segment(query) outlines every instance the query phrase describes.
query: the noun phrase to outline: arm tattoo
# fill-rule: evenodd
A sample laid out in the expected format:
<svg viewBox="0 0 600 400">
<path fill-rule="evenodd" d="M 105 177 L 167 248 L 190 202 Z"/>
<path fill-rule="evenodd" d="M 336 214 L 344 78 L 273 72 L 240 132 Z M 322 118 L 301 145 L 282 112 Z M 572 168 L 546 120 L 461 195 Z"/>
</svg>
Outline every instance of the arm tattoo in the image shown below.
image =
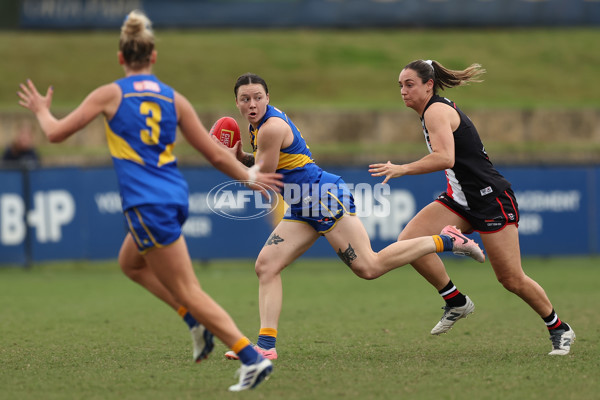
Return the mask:
<svg viewBox="0 0 600 400">
<path fill-rule="evenodd" d="M 348 247 L 344 252 L 340 248 L 337 254 L 342 261 L 349 267 L 351 267 L 352 261 L 354 261 L 357 257 L 355 251 L 352 247 L 350 243 L 349 242 Z"/>
<path fill-rule="evenodd" d="M 275 233 L 272 233 L 265 244 L 265 246 L 272 245 L 272 244 L 276 245 L 284 241 L 285 240 Z"/>
<path fill-rule="evenodd" d="M 239 161 L 243 164 L 248 167 L 252 167 L 255 163 L 255 159 L 253 154 L 248 153 L 244 153 L 240 160 Z"/>
</svg>

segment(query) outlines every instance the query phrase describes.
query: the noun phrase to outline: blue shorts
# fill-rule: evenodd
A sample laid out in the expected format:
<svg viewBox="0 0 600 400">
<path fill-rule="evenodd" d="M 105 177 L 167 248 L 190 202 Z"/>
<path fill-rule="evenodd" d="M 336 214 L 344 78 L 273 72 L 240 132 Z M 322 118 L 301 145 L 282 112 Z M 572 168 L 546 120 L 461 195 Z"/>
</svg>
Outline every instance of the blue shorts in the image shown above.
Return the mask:
<svg viewBox="0 0 600 400">
<path fill-rule="evenodd" d="M 345 215 L 356 215 L 356 209 L 353 196 L 344 181 L 340 178 L 334 183 L 330 183 L 321 185 L 321 193 L 318 201 L 303 208 L 289 207 L 282 220 L 302 222 L 307 223 L 316 230 L 319 234 L 323 235 L 333 229 L 338 220 Z"/>
<path fill-rule="evenodd" d="M 148 205 L 142 205 L 125 210 L 124 213 L 130 233 L 135 241 L 139 251 L 143 253 L 152 248 L 156 247 L 160 248 L 168 245 L 176 241 L 182 235 L 182 227 L 188 216 L 188 206 L 180 205 L 160 205 L 150 204 Z"/>
</svg>

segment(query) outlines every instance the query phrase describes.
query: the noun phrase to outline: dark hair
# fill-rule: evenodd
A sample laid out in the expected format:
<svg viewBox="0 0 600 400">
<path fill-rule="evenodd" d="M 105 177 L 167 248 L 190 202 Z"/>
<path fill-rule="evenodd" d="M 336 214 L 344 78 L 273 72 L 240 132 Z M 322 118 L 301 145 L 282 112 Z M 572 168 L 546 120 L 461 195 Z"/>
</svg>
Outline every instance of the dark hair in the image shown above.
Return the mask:
<svg viewBox="0 0 600 400">
<path fill-rule="evenodd" d="M 252 84 L 258 84 L 262 85 L 267 95 L 269 93 L 268 89 L 267 84 L 264 79 L 257 75 L 252 73 L 246 73 L 238 77 L 234 89 L 234 93 L 237 99 L 238 90 L 240 86 Z"/>
<path fill-rule="evenodd" d="M 124 59 L 128 66 L 135 70 L 145 67 L 150 63 L 151 54 L 154 49 L 154 35 L 151 26 L 151 22 L 145 14 L 137 9 L 128 14 L 121 28 L 121 32 L 119 44 L 119 49 L 122 53 Z"/>
<path fill-rule="evenodd" d="M 481 82 L 482 80 L 478 79 L 480 75 L 486 72 L 480 65 L 475 63 L 463 70 L 450 70 L 438 62 L 433 60 L 415 60 L 405 66 L 404 69 L 410 69 L 415 71 L 423 84 L 432 79 L 434 83 L 434 94 L 437 94 L 438 90 L 442 90 L 453 87 L 466 85 L 470 82 Z"/>
</svg>

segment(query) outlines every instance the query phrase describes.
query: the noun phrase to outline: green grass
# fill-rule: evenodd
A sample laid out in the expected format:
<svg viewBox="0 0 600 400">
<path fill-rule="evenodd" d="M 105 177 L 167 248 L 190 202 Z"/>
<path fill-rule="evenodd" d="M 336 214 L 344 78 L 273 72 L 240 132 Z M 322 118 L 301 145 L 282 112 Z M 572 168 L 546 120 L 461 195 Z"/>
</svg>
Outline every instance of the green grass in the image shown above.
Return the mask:
<svg viewBox="0 0 600 400">
<path fill-rule="evenodd" d="M 410 60 L 434 58 L 450 68 L 461 69 L 475 62 L 481 63 L 488 71 L 483 84 L 476 84 L 452 93 L 452 98 L 465 108 L 598 108 L 600 101 L 595 84 L 600 53 L 594 50 L 600 38 L 600 30 L 592 28 L 572 29 L 548 29 L 437 30 L 433 29 L 373 30 L 223 30 L 157 31 L 158 62 L 155 71 L 159 77 L 184 93 L 199 109 L 234 110 L 233 85 L 240 74 L 251 71 L 263 76 L 270 85 L 272 101 L 285 108 L 396 109 L 401 103 L 397 82 L 399 72 Z M 83 32 L 0 32 L 0 49 L 4 62 L 0 63 L 0 109 L 17 109 L 16 92 L 18 83 L 31 77 L 42 89 L 54 84 L 56 109 L 70 109 L 95 87 L 120 77 L 123 73 L 117 61 L 118 30 Z"/>
<path fill-rule="evenodd" d="M 31 270 L 0 268 L 1 323 L 0 328 L 0 399 L 233 399 L 242 396 L 246 399 L 537 399 L 560 398 L 577 400 L 597 398 L 600 387 L 600 323 L 597 317 L 599 270 L 597 258 L 533 258 L 524 260 L 525 270 L 545 288 L 558 312 L 577 331 L 577 339 L 570 356 L 549 358 L 550 343 L 543 322 L 527 305 L 499 286 L 488 263 L 480 266 L 466 260 L 448 259 L 447 266 L 453 281 L 477 303 L 476 313 L 442 337 L 431 337 L 428 332 L 441 315 L 441 301 L 436 292 L 410 268 L 400 269 L 371 282 L 355 278 L 340 261 L 302 259 L 284 271 L 284 307 L 279 328 L 278 355 L 272 379 L 252 392 L 237 395 L 226 392 L 238 364 L 222 358 L 226 349 L 219 341 L 211 358 L 199 365 L 191 363 L 191 345 L 188 333 L 176 314 L 121 274 L 116 263 L 55 263 L 34 266 Z M 225 307 L 252 341 L 258 331 L 257 284 L 251 261 L 229 261 L 196 266 L 196 272 L 206 290 Z"/>
<path fill-rule="evenodd" d="M 272 102 L 292 114 L 296 110 L 354 110 L 367 113 L 371 110 L 396 110 L 407 112 L 401 101 L 397 80 L 401 68 L 416 58 L 433 58 L 452 68 L 461 69 L 477 61 L 486 68 L 485 82 L 447 92 L 464 110 L 485 109 L 599 109 L 600 101 L 595 83 L 600 52 L 589 50 L 597 47 L 600 31 L 596 28 L 538 28 L 533 29 L 477 29 L 293 30 L 160 30 L 156 32 L 159 57 L 154 73 L 188 97 L 199 111 L 213 112 L 218 115 L 238 115 L 233 99 L 233 85 L 238 75 L 250 71 L 261 74 L 269 84 Z M 17 31 L 0 31 L 0 53 L 5 61 L 0 64 L 0 110 L 26 113 L 17 104 L 17 85 L 31 77 L 42 91 L 52 84 L 55 90 L 53 112 L 60 117 L 75 107 L 93 88 L 121 77 L 123 72 L 117 62 L 118 30 L 73 32 Z M 506 158 L 512 162 L 527 163 L 551 160 L 565 162 L 594 162 L 600 146 L 596 143 L 561 140 L 558 144 L 539 140 L 527 143 L 503 144 L 502 137 L 485 145 L 497 161 Z M 330 144 L 309 140 L 316 158 L 325 153 L 329 163 L 347 162 L 353 159 L 368 163 L 377 158 L 410 161 L 425 154 L 423 144 L 403 143 L 372 144 L 362 139 L 360 144 L 342 143 Z M 64 163 L 66 153 L 71 163 L 106 164 L 109 160 L 107 151 L 98 141 L 81 139 L 58 146 L 42 143 L 39 147 L 43 160 L 49 164 Z M 175 150 L 183 165 L 205 162 L 188 144 L 183 143 Z"/>
</svg>

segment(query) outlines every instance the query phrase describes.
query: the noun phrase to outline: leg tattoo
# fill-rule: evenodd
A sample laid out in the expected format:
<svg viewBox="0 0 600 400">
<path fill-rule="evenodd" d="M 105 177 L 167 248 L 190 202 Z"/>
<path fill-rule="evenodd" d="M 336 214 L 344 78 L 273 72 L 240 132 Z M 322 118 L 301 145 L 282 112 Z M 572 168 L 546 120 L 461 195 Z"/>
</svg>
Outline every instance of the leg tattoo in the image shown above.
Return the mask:
<svg viewBox="0 0 600 400">
<path fill-rule="evenodd" d="M 340 248 L 337 254 L 342 261 L 349 267 L 351 267 L 351 262 L 357 258 L 355 251 L 352 247 L 350 243 L 349 243 L 348 247 L 344 252 Z"/>
<path fill-rule="evenodd" d="M 270 237 L 268 238 L 266 244 L 265 242 L 265 246 L 271 245 L 272 244 L 276 245 L 284 241 L 285 240 L 275 233 L 272 233 Z"/>
</svg>

